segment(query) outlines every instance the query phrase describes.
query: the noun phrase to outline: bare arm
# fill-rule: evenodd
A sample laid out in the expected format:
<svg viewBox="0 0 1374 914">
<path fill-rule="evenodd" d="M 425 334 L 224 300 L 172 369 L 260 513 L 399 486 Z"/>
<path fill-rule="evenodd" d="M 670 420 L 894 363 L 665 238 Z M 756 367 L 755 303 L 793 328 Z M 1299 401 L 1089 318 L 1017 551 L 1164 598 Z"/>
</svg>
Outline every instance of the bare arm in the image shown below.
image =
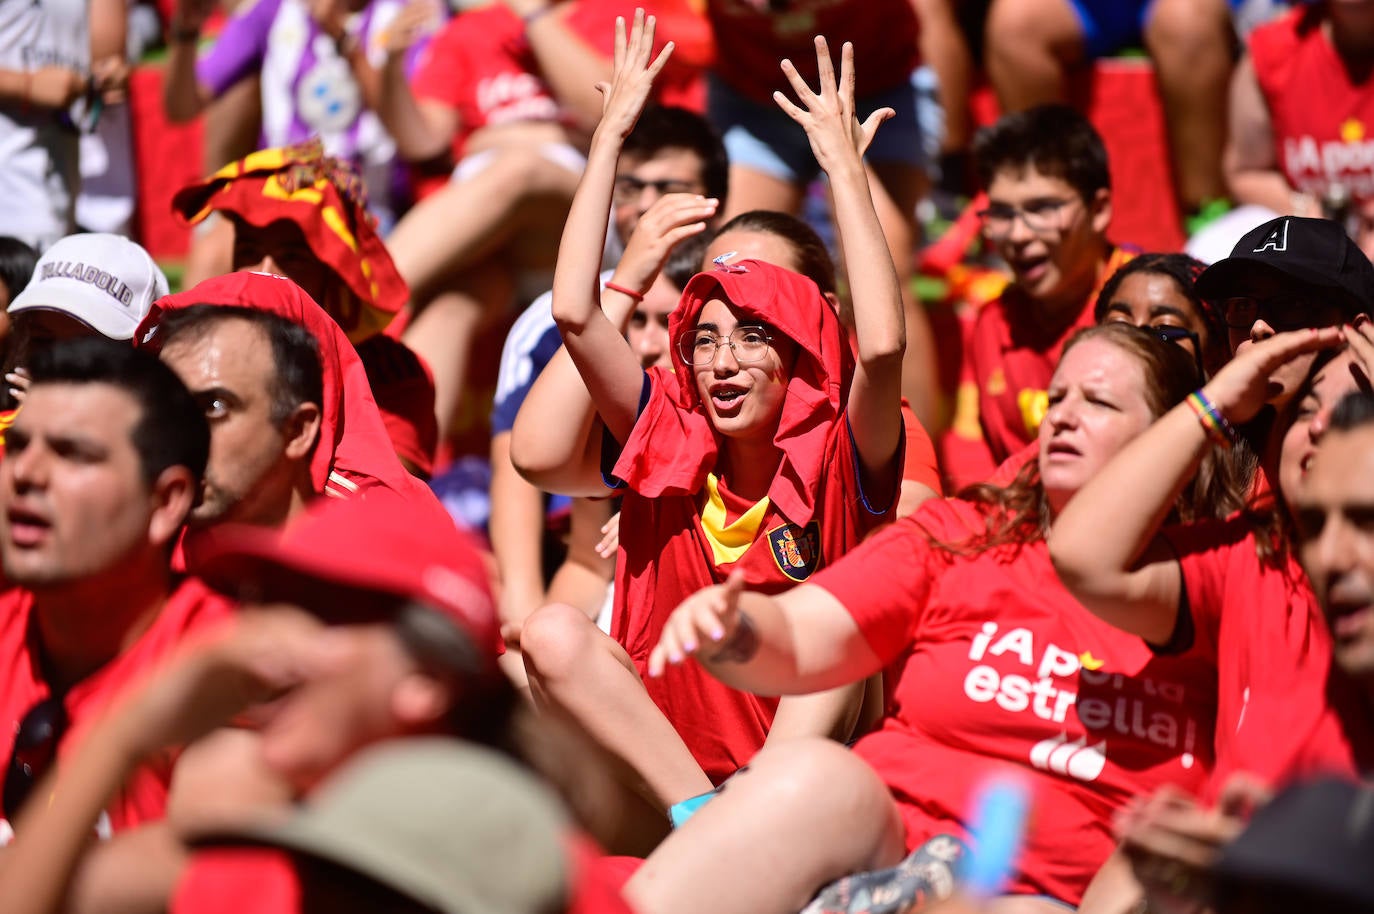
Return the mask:
<svg viewBox="0 0 1374 914">
<path fill-rule="evenodd" d="M 669 663 L 680 663 L 693 656 L 726 685 L 760 694 L 797 695 L 850 685 L 880 670 L 883 664 L 867 643 L 849 612 L 830 592 L 806 583 L 775 597 L 745 591 L 743 573 L 736 571 L 721 585 L 705 588 L 682 603 L 666 623 L 659 643 L 650 654 L 649 675 L 658 676 Z"/>
<path fill-rule="evenodd" d="M 406 160 L 416 162 L 428 161 L 447 154 L 461 125 L 456 110 L 437 101 L 417 100 L 411 88 L 406 70 L 406 55 L 427 29 L 433 29 L 436 14 L 432 0 L 412 0 L 396 16 L 386 30 L 386 60 L 377 77 L 375 108 L 387 131 L 396 142 L 398 154 Z"/>
<path fill-rule="evenodd" d="M 1210 445 L 1199 419 L 1187 402 L 1171 409 L 1098 471 L 1053 521 L 1048 543 L 1051 558 L 1064 585 L 1085 607 L 1111 624 L 1155 644 L 1166 643 L 1174 631 L 1182 585 L 1178 560 L 1158 535 L 1159 528 Z M 1265 403 L 1269 377 L 1275 369 L 1296 355 L 1339 344 L 1340 330 L 1329 328 L 1321 331 L 1296 331 L 1275 336 L 1233 360 L 1203 388 L 1203 393 L 1233 425 L 1250 420 Z"/>
<path fill-rule="evenodd" d="M 163 97 L 166 114 L 171 122 L 186 122 L 198 115 L 212 100 L 212 93 L 197 79 L 196 68 L 199 34 L 214 4 L 203 0 L 179 0 L 173 19 L 168 59 L 163 81 Z"/>
<path fill-rule="evenodd" d="M 535 609 L 545 602 L 542 564 L 542 544 L 544 524 L 543 495 L 538 489 L 520 477 L 510 459 L 510 432 L 493 435 L 491 446 L 491 511 L 489 529 L 493 552 L 501 582 L 500 615 L 503 624 L 520 624 Z"/>
<path fill-rule="evenodd" d="M 846 42 L 842 49 L 840 77 L 836 80 L 825 38 L 815 38 L 821 86 L 819 94 L 811 91 L 788 60 L 781 65 L 803 107 L 794 105 L 778 92 L 774 101 L 806 130 L 815 157 L 830 179 L 837 231 L 845 252 L 856 326 L 857 364 L 847 404 L 849 422 L 862 467 L 869 478 L 880 478 L 890 466 L 904 432 L 900 412 L 902 358 L 906 348 L 903 309 L 897 275 L 872 201 L 862 157 L 880 123 L 894 114 L 891 109 L 879 109 L 860 125 L 853 111 L 854 64 L 852 46 Z"/>
<path fill-rule="evenodd" d="M 196 646 L 188 648 L 133 689 L 93 727 L 59 769 L 49 775 L 39 791 L 51 800 L 46 804 L 28 803 L 15 827 L 21 837 L 0 856 L 0 893 L 8 914 L 45 914 L 59 910 L 74 886 L 74 876 L 91 847 L 90 835 L 99 813 L 129 773 L 141 760 L 162 747 L 192 742 L 252 702 L 263 700 L 296 682 L 295 653 L 312 640 L 315 628 L 288 617 L 239 621 Z"/>
<path fill-rule="evenodd" d="M 566 25 L 566 16 L 572 7 L 547 0 L 505 0 L 506 5 L 526 22 L 526 38 L 538 64 L 539 72 L 562 107 L 570 113 L 579 128 L 590 132 L 602 117 L 603 100 L 596 87 L 611 77 L 611 63 Z"/>
<path fill-rule="evenodd" d="M 972 83 L 973 63 L 968 43 L 956 17 L 952 0 L 912 0 L 912 5 L 917 12 L 920 29 L 918 40 L 922 59 L 935 71 L 938 81 L 938 95 L 945 117 L 945 136 L 942 142 L 942 151 L 947 153 L 967 150 L 971 139 L 972 123 L 969 111 L 969 101 Z"/>
<path fill-rule="evenodd" d="M 553 313 L 568 352 L 610 433 L 620 442 L 627 441 L 637 417 L 644 375 L 636 356 L 601 306 L 597 270 L 604 243 L 618 158 L 624 141 L 645 105 L 654 79 L 671 52 L 671 43 L 652 63 L 649 58 L 655 21 L 638 10 L 627 39 L 624 19 L 617 18 L 614 79 L 605 90 L 604 114 L 594 134 L 586 167 L 573 200 L 560 245 L 553 286 Z"/>
<path fill-rule="evenodd" d="M 541 374 L 523 405 L 516 423 L 512 447 L 516 464 L 528 479 L 546 490 L 590 495 L 605 494 L 600 472 L 600 425 L 592 421 L 598 409 L 566 348 L 560 350 Z M 645 293 L 653 286 L 672 247 L 686 237 L 702 232 L 719 204 L 716 200 L 689 194 L 668 194 L 656 201 L 641 218 L 611 279 L 617 287 Z M 637 304 L 632 297 L 608 288 L 601 291 L 600 306 L 606 320 L 624 334 Z M 636 414 L 639 393 L 636 389 Z"/>
<path fill-rule="evenodd" d="M 1250 58 L 1246 57 L 1239 63 L 1233 75 L 1230 90 L 1228 139 L 1223 155 L 1223 170 L 1230 193 L 1237 202 L 1263 206 L 1280 213 L 1291 213 L 1302 216 L 1321 216 L 1318 202 L 1297 197 L 1280 169 L 1270 113 L 1264 100 Z"/>
</svg>

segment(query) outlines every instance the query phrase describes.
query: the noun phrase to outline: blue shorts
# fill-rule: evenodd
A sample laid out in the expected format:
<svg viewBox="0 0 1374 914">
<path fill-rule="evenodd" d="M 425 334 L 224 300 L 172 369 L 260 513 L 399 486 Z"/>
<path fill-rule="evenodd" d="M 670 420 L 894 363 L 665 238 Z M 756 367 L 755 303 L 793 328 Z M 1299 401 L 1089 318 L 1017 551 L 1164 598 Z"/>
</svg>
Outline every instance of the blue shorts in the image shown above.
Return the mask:
<svg viewBox="0 0 1374 914">
<path fill-rule="evenodd" d="M 1142 46 L 1144 29 L 1149 17 L 1154 0 L 1068 0 L 1083 30 L 1087 56 L 1092 59 L 1112 56 L 1127 48 Z M 1234 13 L 1244 0 L 1227 0 L 1227 4 Z"/>
<path fill-rule="evenodd" d="M 1091 59 L 1110 56 L 1125 48 L 1138 45 L 1142 42 L 1143 31 L 1153 0 L 1068 0 L 1083 30 L 1087 56 Z"/>
<path fill-rule="evenodd" d="M 713 75 L 708 80 L 708 117 L 721 133 L 731 165 L 740 165 L 801 185 L 809 184 L 820 172 L 804 130 L 772 101 L 762 104 L 741 94 Z M 877 108 L 892 107 L 897 114 L 881 126 L 866 154 L 867 161 L 902 163 L 926 169 L 934 159 L 933 144 L 937 149 L 943 117 L 935 98 L 929 71 L 916 70 L 908 83 L 856 101 L 860 121 Z"/>
</svg>

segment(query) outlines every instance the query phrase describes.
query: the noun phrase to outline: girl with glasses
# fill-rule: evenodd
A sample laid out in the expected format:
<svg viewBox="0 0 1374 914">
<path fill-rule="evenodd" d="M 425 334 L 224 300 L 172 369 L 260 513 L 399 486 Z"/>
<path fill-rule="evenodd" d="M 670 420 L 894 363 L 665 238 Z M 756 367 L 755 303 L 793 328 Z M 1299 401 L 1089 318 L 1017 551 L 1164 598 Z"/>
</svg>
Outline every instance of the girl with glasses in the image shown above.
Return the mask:
<svg viewBox="0 0 1374 914">
<path fill-rule="evenodd" d="M 643 682 L 648 657 L 668 614 L 684 597 L 737 571 L 758 588 L 774 593 L 810 577 L 891 516 L 898 488 L 903 427 L 899 410 L 904 331 L 897 279 L 869 194 L 861 156 L 887 111 L 859 123 L 853 112 L 851 47 L 845 46 L 838 80 L 824 39 L 815 40 L 821 87 L 815 92 L 783 63 L 799 104 L 778 97 L 778 104 L 803 127 L 834 189 L 838 227 L 848 256 L 857 328 L 857 358 L 826 298 L 810 278 L 758 260 L 729 261 L 693 278 L 671 318 L 674 370 L 641 369 L 619 329 L 648 282 L 619 268 L 599 303 L 595 297 L 597 269 L 618 154 L 667 55 L 650 58 L 654 22 L 637 16 L 627 36 L 618 24 L 617 67 L 563 239 L 554 286 L 554 316 L 599 417 L 596 427 L 570 406 L 576 393 L 541 376 L 516 422 L 511 456 L 528 477 L 545 488 L 582 495 L 624 488 L 611 639 L 571 607 L 547 606 L 528 619 L 520 637 L 535 698 L 567 710 L 630 768 L 661 812 L 709 791 L 748 761 L 764 742 L 799 734 L 849 736 L 862 685 L 781 702 L 729 689 L 695 668 Z M 682 194 L 679 221 L 664 241 L 701 233 L 717 201 Z"/>
</svg>

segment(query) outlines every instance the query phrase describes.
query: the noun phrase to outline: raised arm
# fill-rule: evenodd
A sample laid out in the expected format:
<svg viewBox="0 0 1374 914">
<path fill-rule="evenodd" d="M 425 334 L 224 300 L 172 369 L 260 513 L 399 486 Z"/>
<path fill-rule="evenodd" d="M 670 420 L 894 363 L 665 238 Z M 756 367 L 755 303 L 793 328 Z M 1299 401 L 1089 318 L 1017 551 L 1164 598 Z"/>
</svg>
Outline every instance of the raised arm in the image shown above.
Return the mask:
<svg viewBox="0 0 1374 914">
<path fill-rule="evenodd" d="M 454 108 L 439 101 L 417 99 L 411 87 L 407 63 L 411 49 L 434 24 L 437 13 L 432 0 L 411 0 L 396 16 L 385 30 L 385 60 L 377 76 L 375 109 L 385 128 L 395 141 L 398 154 L 407 161 L 423 162 L 435 159 L 447 153 L 460 126 L 458 114 Z M 442 66 L 442 60 L 434 59 L 428 66 Z M 439 58 L 439 49 L 432 49 L 433 57 Z"/>
<path fill-rule="evenodd" d="M 593 130 L 603 112 L 603 100 L 596 89 L 611 75 L 611 63 L 567 25 L 567 15 L 572 6 L 546 0 L 503 0 L 508 7 L 526 23 L 525 35 L 542 76 L 563 108 L 572 115 L 574 123 L 584 130 Z"/>
<path fill-rule="evenodd" d="M 845 258 L 856 327 L 857 364 L 847 403 L 848 417 L 861 464 L 868 478 L 878 478 L 890 467 L 903 433 L 900 411 L 902 358 L 905 350 L 905 329 L 899 283 L 870 193 L 862 156 L 881 123 L 895 113 L 889 108 L 878 109 L 861 124 L 854 113 L 854 66 L 852 45 L 846 42 L 842 48 L 840 77 L 837 82 L 826 41 L 818 36 L 815 41 L 820 80 L 819 94 L 805 84 L 790 61 L 782 61 L 782 68 L 801 104 L 794 104 L 778 91 L 775 102 L 805 130 L 817 161 L 830 180 L 836 227 Z"/>
<path fill-rule="evenodd" d="M 857 682 L 881 669 L 882 663 L 869 646 L 849 612 L 834 596 L 819 586 L 804 584 L 775 597 L 746 591 L 742 572 L 734 571 L 724 584 L 705 588 L 682 603 L 665 624 L 659 643 L 649 656 L 649 676 L 659 676 L 668 664 L 680 663 L 692 656 L 726 685 L 760 694 L 795 695 L 835 688 Z"/>
<path fill-rule="evenodd" d="M 559 350 L 540 374 L 518 415 L 512 437 L 511 452 L 514 462 L 526 479 L 547 490 L 573 494 L 605 494 L 600 469 L 601 426 L 594 421 L 597 409 L 566 347 Z M 644 294 L 653 286 L 672 247 L 683 239 L 703 231 L 718 205 L 716 200 L 689 194 L 668 194 L 656 201 L 640 220 L 613 275 L 610 285 L 601 291 L 600 304 L 605 317 L 623 336 L 636 309 L 637 300 L 623 290 Z"/>
<path fill-rule="evenodd" d="M 1179 562 L 1157 533 L 1165 518 L 1211 444 L 1197 412 L 1186 402 L 1173 408 L 1099 470 L 1053 521 L 1048 540 L 1050 555 L 1064 585 L 1084 606 L 1109 623 L 1158 645 L 1167 643 L 1175 627 L 1182 586 Z M 1201 389 L 1201 395 L 1233 426 L 1250 420 L 1264 405 L 1269 394 L 1269 377 L 1278 367 L 1301 354 L 1339 345 L 1342 335 L 1338 328 L 1281 333 L 1238 356 Z"/>
</svg>

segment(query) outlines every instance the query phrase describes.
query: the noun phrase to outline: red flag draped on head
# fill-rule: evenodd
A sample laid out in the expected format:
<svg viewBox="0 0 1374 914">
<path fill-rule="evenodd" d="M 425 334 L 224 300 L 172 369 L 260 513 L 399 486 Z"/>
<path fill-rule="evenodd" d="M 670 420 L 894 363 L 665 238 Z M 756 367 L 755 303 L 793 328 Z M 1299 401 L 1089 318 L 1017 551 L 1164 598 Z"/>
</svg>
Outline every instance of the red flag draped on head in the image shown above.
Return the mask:
<svg viewBox="0 0 1374 914">
<path fill-rule="evenodd" d="M 213 211 L 227 211 L 260 229 L 283 219 L 299 227 L 313 255 L 341 278 L 353 295 L 350 300 L 323 303 L 354 344 L 384 330 L 408 301 L 409 291 L 375 229 L 360 178 L 345 161 L 325 156 L 319 139 L 295 146 L 258 151 L 221 169 L 202 182 L 182 188 L 173 199 L 173 208 L 192 225 L 201 221 Z"/>
<path fill-rule="evenodd" d="M 795 524 L 806 524 L 812 517 L 828 430 L 841 416 L 851 377 L 852 359 L 840 321 L 813 281 L 799 274 L 760 261 L 746 260 L 699 274 L 690 281 L 670 319 L 669 332 L 676 380 L 667 379 L 670 398 L 654 398 L 639 419 L 613 472 L 636 491 L 651 498 L 663 494 L 694 494 L 702 489 L 718 458 L 719 442 L 700 401 L 693 368 L 683 360 L 676 341 L 696 326 L 702 308 L 712 299 L 725 299 L 743 320 L 761 320 L 793 340 L 798 345 L 774 442 L 784 454 L 767 496 Z"/>
<path fill-rule="evenodd" d="M 157 332 L 164 314 L 202 304 L 243 307 L 279 315 L 307 329 L 318 343 L 323 371 L 320 441 L 312 457 L 311 474 L 316 492 L 346 497 L 377 483 L 403 494 L 426 488 L 407 473 L 396 456 L 370 388 L 361 360 L 338 326 L 299 286 L 284 277 L 248 272 L 236 272 L 207 280 L 190 290 L 157 300 L 135 335 L 135 345 L 158 350 L 163 342 Z"/>
</svg>

